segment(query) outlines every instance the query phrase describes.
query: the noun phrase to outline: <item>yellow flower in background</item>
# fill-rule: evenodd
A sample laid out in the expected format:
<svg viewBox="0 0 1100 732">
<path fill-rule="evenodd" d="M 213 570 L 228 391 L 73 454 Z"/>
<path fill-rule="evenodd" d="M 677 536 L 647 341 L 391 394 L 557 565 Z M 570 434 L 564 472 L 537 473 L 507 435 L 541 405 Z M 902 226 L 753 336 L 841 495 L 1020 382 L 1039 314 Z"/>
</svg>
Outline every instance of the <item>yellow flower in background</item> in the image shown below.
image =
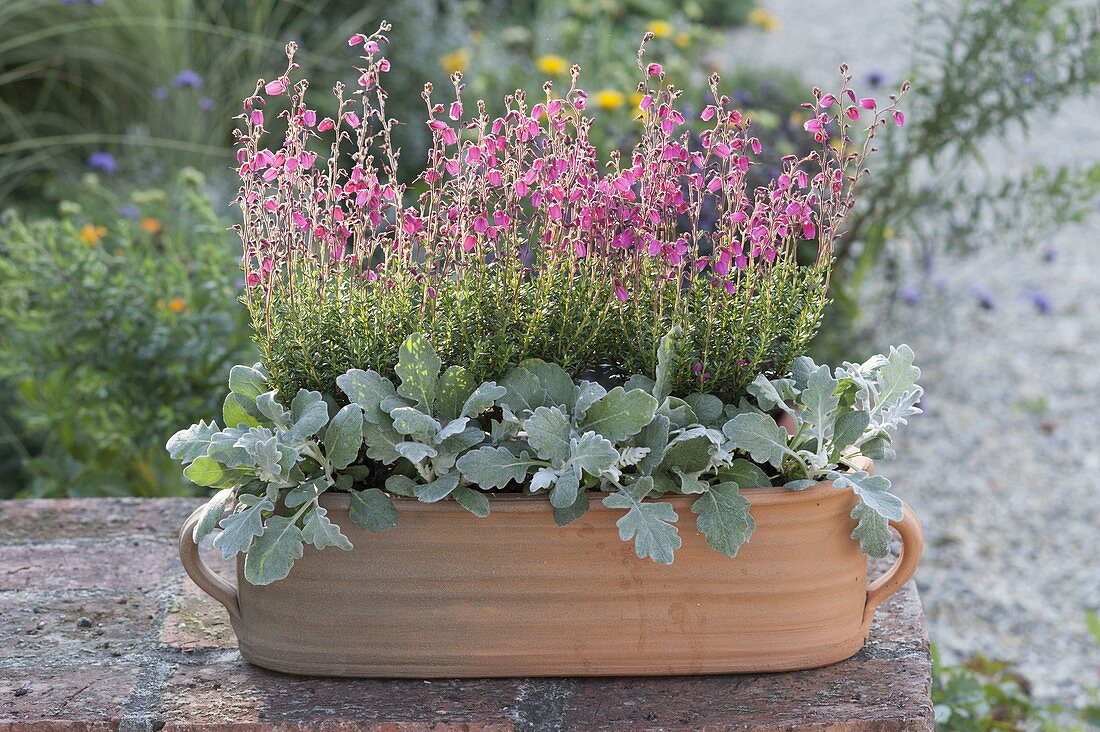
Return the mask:
<svg viewBox="0 0 1100 732">
<path fill-rule="evenodd" d="M 564 73 L 569 67 L 568 62 L 562 57 L 555 55 L 543 55 L 536 60 L 536 66 L 541 72 L 552 75 L 559 75 Z"/>
<path fill-rule="evenodd" d="M 80 231 L 79 237 L 88 245 L 92 246 L 96 245 L 108 232 L 106 227 L 94 225 L 89 223 L 84 225 Z"/>
<path fill-rule="evenodd" d="M 470 57 L 470 51 L 466 48 L 460 48 L 447 53 L 440 57 L 440 62 L 441 66 L 448 74 L 458 72 L 465 72 L 469 65 Z"/>
<path fill-rule="evenodd" d="M 691 43 L 692 40 L 690 34 L 686 33 L 679 33 L 674 40 L 674 42 L 677 47 L 684 48 L 688 47 Z"/>
<path fill-rule="evenodd" d="M 176 297 L 169 300 L 167 307 L 169 311 L 177 314 L 181 314 L 187 311 L 187 302 L 182 298 Z"/>
<path fill-rule="evenodd" d="M 622 107 L 626 101 L 625 95 L 618 91 L 609 89 L 604 89 L 599 91 L 595 94 L 594 101 L 599 108 L 610 110 Z"/>
<path fill-rule="evenodd" d="M 773 14 L 762 8 L 755 8 L 749 13 L 748 18 L 749 23 L 757 26 L 766 32 L 776 32 L 781 26 L 779 19 Z"/>
<path fill-rule="evenodd" d="M 883 231 L 883 237 L 888 240 L 894 238 L 895 234 L 894 230 L 889 227 L 885 227 Z"/>
<path fill-rule="evenodd" d="M 656 20 L 647 25 L 647 30 L 653 33 L 655 37 L 668 37 L 672 35 L 674 29 L 671 23 L 661 20 Z"/>
<path fill-rule="evenodd" d="M 141 229 L 146 232 L 154 235 L 159 233 L 162 229 L 162 224 L 158 219 L 150 217 L 141 218 L 140 225 Z"/>
</svg>

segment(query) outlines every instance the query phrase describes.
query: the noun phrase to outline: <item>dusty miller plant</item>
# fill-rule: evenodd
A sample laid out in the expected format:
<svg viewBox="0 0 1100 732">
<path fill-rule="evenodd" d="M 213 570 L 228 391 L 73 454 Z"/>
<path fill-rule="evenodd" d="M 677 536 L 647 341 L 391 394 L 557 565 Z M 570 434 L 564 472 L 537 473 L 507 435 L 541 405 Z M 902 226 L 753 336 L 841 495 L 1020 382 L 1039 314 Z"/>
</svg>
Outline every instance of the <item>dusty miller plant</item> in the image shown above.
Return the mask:
<svg viewBox="0 0 1100 732">
<path fill-rule="evenodd" d="M 912 351 L 905 345 L 861 364 L 846 363 L 834 370 L 799 356 L 789 378 L 758 377 L 737 404 L 726 404 L 713 394 L 672 395 L 671 381 L 682 334 L 675 328 L 661 340 L 654 377 L 636 376 L 611 388 L 592 381 L 575 381 L 559 366 L 537 359 L 525 359 L 496 382 L 477 383 L 463 367 L 442 368 L 438 355 L 424 336 L 413 333 L 401 345 L 395 382 L 373 370 L 351 369 L 337 378 L 344 406 L 303 388 L 286 404 L 261 365 L 233 367 L 222 415 L 227 428 L 203 421 L 172 436 L 166 448 L 195 483 L 219 489 L 205 506 L 193 534 L 197 541 L 221 525 L 213 544 L 228 558 L 245 551 L 245 578 L 261 585 L 286 577 L 305 547 L 352 549 L 352 541 L 328 516 L 320 495 L 332 489 L 350 494 L 350 518 L 361 530 L 382 531 L 397 527 L 395 500 L 454 501 L 479 518 L 489 515 L 494 490 L 545 495 L 560 526 L 584 516 L 593 498 L 625 513 L 616 523 L 623 541 L 633 540 L 637 555 L 668 564 L 681 543 L 674 506 L 654 498 L 690 494 L 697 527 L 712 548 L 732 558 L 756 528 L 743 492 L 772 485 L 800 491 L 827 480 L 858 495 L 853 536 L 868 555 L 881 556 L 887 552 L 888 520 L 901 520 L 902 505 L 885 477 L 868 474 L 864 458 L 891 458 L 891 431 L 917 412 L 921 391 Z M 774 417 L 783 412 L 792 417 L 790 434 Z"/>
</svg>

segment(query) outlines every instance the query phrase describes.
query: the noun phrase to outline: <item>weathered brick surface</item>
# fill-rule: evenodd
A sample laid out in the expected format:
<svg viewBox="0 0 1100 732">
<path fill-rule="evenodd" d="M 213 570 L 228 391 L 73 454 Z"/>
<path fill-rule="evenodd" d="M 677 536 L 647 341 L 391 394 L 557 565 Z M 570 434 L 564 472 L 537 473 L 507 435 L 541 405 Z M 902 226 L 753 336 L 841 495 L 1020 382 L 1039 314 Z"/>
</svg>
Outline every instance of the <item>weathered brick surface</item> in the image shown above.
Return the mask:
<svg viewBox="0 0 1100 732">
<path fill-rule="evenodd" d="M 828 668 L 789 674 L 668 678 L 393 681 L 294 678 L 251 667 L 240 659 L 225 613 L 184 576 L 176 558 L 175 531 L 196 502 L 190 500 L 105 500 L 0 502 L 0 732 L 40 730 L 295 730 L 406 732 L 420 730 L 488 732 L 550 730 L 931 730 L 928 648 L 915 589 L 910 585 L 881 608 L 868 644 L 855 658 Z M 208 562 L 229 575 L 232 566 L 207 549 Z"/>
</svg>

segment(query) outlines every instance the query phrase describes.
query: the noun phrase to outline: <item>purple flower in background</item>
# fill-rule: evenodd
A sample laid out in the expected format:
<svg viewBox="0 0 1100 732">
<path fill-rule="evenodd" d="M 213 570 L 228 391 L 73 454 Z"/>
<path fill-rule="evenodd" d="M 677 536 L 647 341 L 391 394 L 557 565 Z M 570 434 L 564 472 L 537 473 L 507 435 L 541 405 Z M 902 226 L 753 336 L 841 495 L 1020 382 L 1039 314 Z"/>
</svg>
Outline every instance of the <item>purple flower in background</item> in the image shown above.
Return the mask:
<svg viewBox="0 0 1100 732">
<path fill-rule="evenodd" d="M 115 156 L 107 152 L 100 151 L 92 153 L 88 158 L 87 163 L 88 167 L 108 174 L 112 174 L 116 172 L 118 168 L 118 164 Z"/>
<path fill-rule="evenodd" d="M 1042 261 L 1047 264 L 1054 262 L 1057 258 L 1058 252 L 1055 248 L 1051 247 L 1044 251 L 1042 257 Z"/>
<path fill-rule="evenodd" d="M 981 308 L 988 310 L 994 310 L 996 307 L 996 300 L 992 293 L 978 285 L 971 286 L 971 293 L 975 296 Z"/>
<path fill-rule="evenodd" d="M 167 87 L 162 86 L 154 89 L 153 93 L 153 97 L 157 100 L 163 100 L 167 99 L 169 95 L 169 91 Z"/>
<path fill-rule="evenodd" d="M 119 207 L 118 214 L 120 218 L 135 220 L 139 218 L 141 213 L 140 208 L 136 205 L 132 203 L 126 203 Z"/>
<path fill-rule="evenodd" d="M 909 305 L 918 305 L 923 299 L 922 294 L 918 288 L 912 285 L 904 285 L 899 290 L 899 296 L 903 302 Z"/>
<path fill-rule="evenodd" d="M 1040 315 L 1045 315 L 1050 314 L 1053 309 L 1053 302 L 1050 296 L 1045 292 L 1037 288 L 1032 290 L 1028 293 L 1028 297 Z"/>
<path fill-rule="evenodd" d="M 207 112 L 213 111 L 216 105 L 215 101 L 211 98 L 207 97 L 203 97 L 199 99 L 199 107 L 202 111 Z"/>
<path fill-rule="evenodd" d="M 873 69 L 867 73 L 866 78 L 867 83 L 872 87 L 880 87 L 886 82 L 887 76 L 884 70 L 880 69 Z"/>
<path fill-rule="evenodd" d="M 190 69 L 184 69 L 177 73 L 173 81 L 173 86 L 177 88 L 190 88 L 197 89 L 202 87 L 203 83 L 202 77 L 196 72 Z"/>
</svg>

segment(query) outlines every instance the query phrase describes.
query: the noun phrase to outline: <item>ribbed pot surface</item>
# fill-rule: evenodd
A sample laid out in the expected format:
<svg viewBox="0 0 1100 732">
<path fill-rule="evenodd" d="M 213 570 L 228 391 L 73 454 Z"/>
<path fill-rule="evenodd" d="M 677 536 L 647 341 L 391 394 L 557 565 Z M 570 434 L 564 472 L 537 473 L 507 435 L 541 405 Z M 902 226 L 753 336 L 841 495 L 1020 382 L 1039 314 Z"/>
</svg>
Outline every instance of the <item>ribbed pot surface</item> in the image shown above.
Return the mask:
<svg viewBox="0 0 1100 732">
<path fill-rule="evenodd" d="M 397 677 L 449 677 L 690 674 L 794 670 L 829 664 L 851 656 L 864 644 L 867 561 L 852 538 L 854 494 L 825 483 L 800 493 L 778 488 L 745 490 L 758 528 L 733 560 L 709 548 L 689 509 L 694 495 L 664 498 L 674 506 L 683 543 L 670 567 L 637 558 L 632 543 L 620 541 L 615 523 L 623 511 L 606 509 L 594 495 L 588 514 L 566 527 L 557 527 L 546 499 L 506 495 L 491 497 L 492 515 L 479 520 L 450 500 L 430 505 L 398 498 L 399 528 L 378 534 L 360 530 L 349 520 L 347 495 L 325 494 L 320 500 L 355 545 L 353 552 L 308 547 L 287 578 L 264 587 L 248 584 L 238 564 L 240 619 L 233 622 L 243 657 L 255 664 L 280 671 L 322 675 Z"/>
</svg>

